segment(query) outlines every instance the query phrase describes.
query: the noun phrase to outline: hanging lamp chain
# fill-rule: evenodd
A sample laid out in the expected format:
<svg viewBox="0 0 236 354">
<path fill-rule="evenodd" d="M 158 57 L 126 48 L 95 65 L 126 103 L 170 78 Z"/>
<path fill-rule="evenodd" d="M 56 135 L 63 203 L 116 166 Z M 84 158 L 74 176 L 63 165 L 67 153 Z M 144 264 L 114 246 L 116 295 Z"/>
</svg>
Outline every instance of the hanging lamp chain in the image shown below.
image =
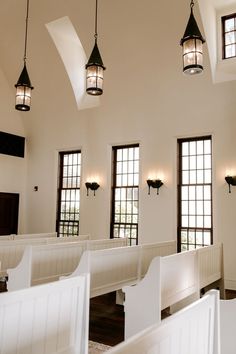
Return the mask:
<svg viewBox="0 0 236 354">
<path fill-rule="evenodd" d="M 29 0 L 27 0 L 27 4 L 26 19 L 25 32 L 25 36 L 24 51 L 24 56 L 23 61 L 24 59 L 24 64 L 26 64 L 27 55 L 26 57 L 27 51 L 27 46 L 28 30 L 28 21 L 29 5 Z"/>
<path fill-rule="evenodd" d="M 95 31 L 94 38 L 95 36 L 95 41 L 97 41 L 98 34 L 97 31 L 97 19 L 98 5 L 98 0 L 96 0 L 96 4 L 95 15 Z"/>
</svg>

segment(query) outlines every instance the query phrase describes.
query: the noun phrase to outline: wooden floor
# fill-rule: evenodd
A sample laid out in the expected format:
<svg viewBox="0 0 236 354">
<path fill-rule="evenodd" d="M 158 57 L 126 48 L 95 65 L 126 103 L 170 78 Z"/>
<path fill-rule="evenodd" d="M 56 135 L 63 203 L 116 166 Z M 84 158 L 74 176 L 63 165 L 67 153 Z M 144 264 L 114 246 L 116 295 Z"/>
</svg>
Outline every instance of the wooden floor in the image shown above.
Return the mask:
<svg viewBox="0 0 236 354">
<path fill-rule="evenodd" d="M 90 340 L 108 345 L 113 346 L 119 343 L 124 340 L 124 309 L 122 305 L 116 305 L 116 293 L 114 292 L 102 296 L 96 297 L 90 300 L 90 310 L 89 333 L 89 338 Z"/>
<path fill-rule="evenodd" d="M 124 340 L 124 310 L 122 305 L 116 305 L 116 294 L 114 293 L 116 292 L 97 297 L 90 300 L 90 311 L 89 334 L 89 338 L 90 340 L 108 345 L 113 346 L 119 343 Z M 231 299 L 236 297 L 236 291 L 226 290 L 226 298 Z M 6 291 L 6 283 L 0 281 L 0 292 Z"/>
</svg>

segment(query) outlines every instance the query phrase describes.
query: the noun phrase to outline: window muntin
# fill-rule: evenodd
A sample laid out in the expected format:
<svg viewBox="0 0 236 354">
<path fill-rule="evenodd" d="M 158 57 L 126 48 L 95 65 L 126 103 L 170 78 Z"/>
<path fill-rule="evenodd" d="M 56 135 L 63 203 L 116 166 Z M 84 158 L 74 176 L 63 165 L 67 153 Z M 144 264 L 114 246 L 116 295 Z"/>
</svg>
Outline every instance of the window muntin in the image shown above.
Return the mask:
<svg viewBox="0 0 236 354">
<path fill-rule="evenodd" d="M 58 236 L 73 236 L 79 234 L 79 220 L 80 198 L 80 187 L 81 165 L 81 151 L 70 151 L 68 152 L 59 152 L 59 172 L 58 195 L 57 222 L 56 229 L 58 233 Z"/>
<path fill-rule="evenodd" d="M 212 169 L 211 164 L 212 156 L 211 137 L 206 137 L 189 139 L 178 139 L 179 149 L 179 175 L 178 198 L 178 250 L 181 251 L 193 249 L 203 246 L 210 245 L 212 242 Z"/>
<path fill-rule="evenodd" d="M 138 222 L 139 200 L 139 145 L 135 144 L 136 145 L 130 145 L 117 147 L 113 147 L 113 176 L 112 199 L 111 233 L 111 238 L 128 237 L 131 245 L 138 244 Z"/>
<path fill-rule="evenodd" d="M 222 52 L 223 59 L 226 59 L 231 58 L 236 56 L 236 14 L 226 16 L 222 17 L 222 41 L 223 45 Z"/>
</svg>

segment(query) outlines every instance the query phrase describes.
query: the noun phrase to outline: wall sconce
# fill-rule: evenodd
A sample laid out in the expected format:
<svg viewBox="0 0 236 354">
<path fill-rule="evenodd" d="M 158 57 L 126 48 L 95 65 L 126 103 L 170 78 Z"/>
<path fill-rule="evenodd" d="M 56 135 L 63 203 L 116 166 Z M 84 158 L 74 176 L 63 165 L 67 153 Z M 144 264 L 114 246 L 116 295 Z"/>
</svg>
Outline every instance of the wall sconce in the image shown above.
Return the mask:
<svg viewBox="0 0 236 354">
<path fill-rule="evenodd" d="M 229 193 L 231 193 L 231 185 L 234 186 L 236 186 L 236 176 L 227 176 L 226 175 L 225 180 L 228 184 L 229 188 Z"/>
<path fill-rule="evenodd" d="M 148 193 L 150 196 L 150 187 L 158 189 L 157 190 L 157 196 L 159 193 L 159 189 L 163 184 L 163 182 L 159 179 L 153 180 L 149 179 L 147 180 L 148 188 Z"/>
<path fill-rule="evenodd" d="M 93 192 L 94 190 L 94 197 L 95 195 L 95 191 L 101 186 L 96 182 L 86 182 L 85 185 L 87 189 L 87 197 L 89 194 L 89 190 L 90 188 Z"/>
</svg>

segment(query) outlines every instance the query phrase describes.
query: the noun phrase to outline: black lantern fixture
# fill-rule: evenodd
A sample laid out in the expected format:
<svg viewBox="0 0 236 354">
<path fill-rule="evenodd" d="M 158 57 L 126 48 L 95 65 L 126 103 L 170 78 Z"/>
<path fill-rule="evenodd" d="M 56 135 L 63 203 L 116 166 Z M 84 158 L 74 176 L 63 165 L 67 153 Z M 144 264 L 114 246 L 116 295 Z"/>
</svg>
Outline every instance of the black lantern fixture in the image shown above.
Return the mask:
<svg viewBox="0 0 236 354">
<path fill-rule="evenodd" d="M 183 37 L 180 42 L 180 43 L 183 48 L 183 71 L 184 73 L 192 75 L 201 73 L 203 70 L 203 50 L 202 48 L 205 41 L 201 34 L 194 16 L 193 11 L 194 2 L 195 1 L 191 0 L 190 7 L 191 11 L 188 23 Z"/>
<path fill-rule="evenodd" d="M 103 91 L 103 72 L 105 69 L 97 44 L 98 33 L 97 32 L 97 18 L 98 0 L 96 0 L 95 22 L 95 35 L 94 33 L 95 41 L 94 47 L 93 49 L 87 64 L 86 65 L 87 74 L 86 77 L 86 91 L 88 94 L 97 96 L 98 95 L 102 95 Z"/>
<path fill-rule="evenodd" d="M 25 34 L 24 55 L 24 66 L 16 85 L 15 84 L 16 90 L 16 98 L 15 107 L 17 110 L 24 111 L 28 111 L 30 110 L 31 100 L 31 91 L 33 88 L 30 81 L 26 66 L 26 61 L 27 57 L 26 56 L 27 46 L 28 24 L 29 2 L 29 0 L 27 0 L 26 21 Z"/>
</svg>

